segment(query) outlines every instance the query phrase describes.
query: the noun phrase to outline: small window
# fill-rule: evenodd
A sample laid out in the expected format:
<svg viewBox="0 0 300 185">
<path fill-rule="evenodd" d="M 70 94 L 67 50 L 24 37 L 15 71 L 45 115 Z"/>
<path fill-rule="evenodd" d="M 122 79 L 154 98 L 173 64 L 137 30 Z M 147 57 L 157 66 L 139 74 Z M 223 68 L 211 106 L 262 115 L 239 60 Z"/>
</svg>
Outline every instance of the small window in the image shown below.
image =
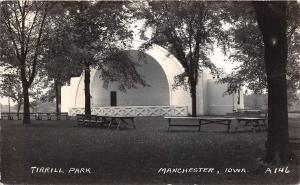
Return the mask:
<svg viewBox="0 0 300 185">
<path fill-rule="evenodd" d="M 117 106 L 117 92 L 115 91 L 111 91 L 110 95 L 111 99 L 111 106 Z"/>
</svg>

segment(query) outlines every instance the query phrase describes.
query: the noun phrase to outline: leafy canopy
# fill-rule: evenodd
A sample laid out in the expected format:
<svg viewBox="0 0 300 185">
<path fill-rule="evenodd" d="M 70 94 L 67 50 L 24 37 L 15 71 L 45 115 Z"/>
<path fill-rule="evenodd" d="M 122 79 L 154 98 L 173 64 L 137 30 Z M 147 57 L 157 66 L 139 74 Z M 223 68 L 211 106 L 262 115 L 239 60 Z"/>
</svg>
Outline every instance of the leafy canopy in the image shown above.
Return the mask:
<svg viewBox="0 0 300 185">
<path fill-rule="evenodd" d="M 229 31 L 230 38 L 228 44 L 231 52 L 229 57 L 231 62 L 237 62 L 241 64 L 240 66 L 236 67 L 234 71 L 226 77 L 220 80 L 229 84 L 228 92 L 232 93 L 241 86 L 245 86 L 256 93 L 261 93 L 265 91 L 267 86 L 267 81 L 264 58 L 264 44 L 256 19 L 254 10 L 251 3 L 247 2 L 242 2 L 236 3 L 228 3 L 228 10 L 231 16 L 226 19 L 232 25 Z M 296 91 L 300 86 L 300 4 L 295 2 L 288 2 L 288 28 L 287 32 L 288 42 L 288 53 L 287 74 L 288 92 L 290 93 L 289 97 L 296 92 Z"/>
<path fill-rule="evenodd" d="M 148 28 L 152 29 L 151 39 L 142 47 L 147 48 L 154 44 L 157 44 L 166 48 L 177 58 L 185 69 L 184 73 L 176 77 L 176 82 L 175 86 L 182 86 L 189 87 L 197 85 L 199 73 L 205 68 L 209 68 L 213 73 L 217 73 L 218 71 L 217 67 L 211 62 L 208 56 L 213 47 L 213 44 L 217 42 L 220 44 L 224 41 L 225 36 L 222 27 L 221 17 L 223 16 L 222 9 L 218 9 L 222 3 L 191 1 L 164 1 L 162 2 L 152 1 L 147 4 L 142 5 L 139 16 L 145 20 L 144 28 L 142 31 L 142 36 Z"/>
<path fill-rule="evenodd" d="M 133 36 L 133 32 L 130 27 L 132 13 L 125 7 L 128 6 L 128 2 L 97 1 L 96 3 L 86 2 L 70 3 L 68 19 L 71 23 L 66 30 L 71 30 L 66 32 L 69 39 L 69 54 L 65 55 L 70 57 L 76 65 L 84 67 L 87 66 L 93 66 L 100 70 L 100 76 L 105 82 L 106 87 L 110 81 L 117 81 L 120 83 L 119 88 L 124 91 L 127 88 L 135 88 L 136 84 L 145 85 L 147 84 L 145 82 L 135 69 L 135 64 L 127 53 L 122 51 L 131 47 L 131 41 Z"/>
</svg>

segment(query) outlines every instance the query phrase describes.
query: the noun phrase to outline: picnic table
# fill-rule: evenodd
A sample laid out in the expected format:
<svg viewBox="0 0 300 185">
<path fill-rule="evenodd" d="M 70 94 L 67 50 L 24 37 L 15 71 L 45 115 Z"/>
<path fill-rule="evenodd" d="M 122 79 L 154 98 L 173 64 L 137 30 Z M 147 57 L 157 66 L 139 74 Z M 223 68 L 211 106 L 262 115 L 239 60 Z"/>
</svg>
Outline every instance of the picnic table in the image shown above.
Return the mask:
<svg viewBox="0 0 300 185">
<path fill-rule="evenodd" d="M 134 122 L 134 118 L 136 117 L 118 116 L 107 116 L 91 115 L 77 114 L 76 117 L 77 117 L 77 121 L 79 125 L 90 126 L 94 126 L 108 124 L 108 129 L 111 128 L 112 125 L 116 125 L 116 127 L 119 131 L 121 124 L 129 125 L 129 120 L 133 126 L 134 129 L 136 129 L 135 123 Z"/>
<path fill-rule="evenodd" d="M 232 120 L 236 119 L 235 118 L 227 117 L 215 117 L 203 116 L 197 117 L 179 116 L 166 116 L 165 119 L 168 119 L 168 132 L 171 126 L 194 127 L 198 127 L 198 131 L 202 130 L 201 129 L 201 125 L 211 124 L 213 123 L 222 124 L 227 126 L 227 132 L 230 132 L 230 127 Z M 196 125 L 194 122 L 193 124 L 185 124 L 179 123 L 181 124 L 177 124 L 170 122 L 173 120 L 196 120 L 198 121 Z"/>
<path fill-rule="evenodd" d="M 237 111 L 233 113 L 235 115 L 233 116 L 248 117 L 267 117 L 267 113 L 266 110 L 256 109 L 237 109 Z"/>
<path fill-rule="evenodd" d="M 244 113 L 258 113 L 258 114 L 262 113 L 262 110 L 258 109 L 237 109 L 237 112 Z"/>
<path fill-rule="evenodd" d="M 118 131 L 121 124 L 129 125 L 129 122 L 127 121 L 131 121 L 131 123 L 134 129 L 136 129 L 135 122 L 134 124 L 134 119 L 135 117 L 119 116 L 110 116 L 110 124 L 108 126 L 108 130 L 113 124 L 117 125 L 117 129 Z"/>
<path fill-rule="evenodd" d="M 265 117 L 219 117 L 203 116 L 197 117 L 179 116 L 168 116 L 163 118 L 168 119 L 168 131 L 171 129 L 169 128 L 173 126 L 188 127 L 198 127 L 198 131 L 202 130 L 201 129 L 201 125 L 211 124 L 213 123 L 222 124 L 227 126 L 227 132 L 230 132 L 230 127 L 233 120 L 237 120 L 238 124 L 238 125 L 235 130 L 236 131 L 237 131 L 239 126 L 244 122 L 246 126 L 250 124 L 251 124 L 253 132 L 254 130 L 255 132 L 254 127 L 258 127 L 261 131 L 260 124 L 261 123 L 265 126 L 266 126 Z M 172 120 L 197 120 L 197 123 L 187 123 L 189 124 L 183 123 L 172 123 Z"/>
<path fill-rule="evenodd" d="M 265 123 L 266 118 L 258 117 L 237 117 L 236 119 L 238 122 L 238 126 L 242 123 L 244 122 L 246 127 L 249 124 L 251 124 L 253 132 L 254 130 L 255 132 L 254 127 L 258 127 L 259 129 L 260 130 L 261 130 L 259 122 L 262 122 L 264 127 L 265 125 L 266 127 L 266 121 Z M 236 132 L 238 128 L 237 126 L 236 130 Z"/>
<path fill-rule="evenodd" d="M 89 126 L 95 126 L 102 125 L 110 123 L 110 119 L 109 121 L 106 117 L 103 116 L 91 115 L 77 114 L 76 116 L 78 124 L 78 125 Z"/>
</svg>

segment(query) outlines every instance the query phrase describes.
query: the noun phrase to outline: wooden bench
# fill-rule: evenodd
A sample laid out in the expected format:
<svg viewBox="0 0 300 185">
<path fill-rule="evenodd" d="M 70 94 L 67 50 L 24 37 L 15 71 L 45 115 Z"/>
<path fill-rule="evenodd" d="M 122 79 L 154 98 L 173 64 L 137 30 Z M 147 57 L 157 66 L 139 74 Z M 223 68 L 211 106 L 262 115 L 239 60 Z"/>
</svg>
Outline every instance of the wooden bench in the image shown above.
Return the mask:
<svg viewBox="0 0 300 185">
<path fill-rule="evenodd" d="M 194 117 L 178 116 L 180 117 L 172 116 L 168 116 L 163 118 L 168 119 L 168 131 L 169 131 L 171 126 L 189 127 L 198 127 L 198 131 L 202 130 L 201 129 L 201 125 L 211 124 L 213 123 L 222 124 L 227 126 L 227 132 L 230 132 L 230 127 L 231 123 L 234 118 L 220 117 L 212 117 L 206 116 L 198 117 Z M 172 120 L 196 120 L 198 121 L 197 124 L 175 124 L 170 121 Z"/>
<path fill-rule="evenodd" d="M 101 126 L 110 124 L 111 120 L 109 119 L 112 117 L 106 116 L 91 115 L 77 114 L 76 116 L 78 124 L 78 125 L 89 126 Z"/>
<path fill-rule="evenodd" d="M 84 126 L 96 126 L 97 118 L 97 116 L 95 115 L 84 115 L 84 119 L 83 122 Z"/>
</svg>

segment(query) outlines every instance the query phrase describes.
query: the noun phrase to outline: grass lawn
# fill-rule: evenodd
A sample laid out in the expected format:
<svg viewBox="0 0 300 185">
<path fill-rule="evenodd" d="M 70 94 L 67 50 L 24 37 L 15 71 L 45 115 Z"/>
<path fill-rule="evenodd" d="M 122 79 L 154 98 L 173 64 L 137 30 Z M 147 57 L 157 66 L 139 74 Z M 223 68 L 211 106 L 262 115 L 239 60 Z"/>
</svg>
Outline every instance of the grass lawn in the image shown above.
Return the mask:
<svg viewBox="0 0 300 185">
<path fill-rule="evenodd" d="M 76 121 L 32 121 L 31 125 L 24 126 L 20 121 L 1 121 L 1 173 L 2 181 L 6 183 L 48 183 L 63 184 L 70 183 L 85 184 L 89 183 L 104 184 L 297 184 L 299 180 L 299 165 L 294 162 L 288 166 L 290 173 L 265 174 L 267 167 L 257 165 L 256 159 L 264 154 L 264 143 L 266 139 L 266 130 L 254 133 L 248 128 L 243 128 L 238 132 L 226 133 L 226 126 L 213 124 L 202 126 L 202 131 L 197 133 L 197 128 L 171 128 L 172 132 L 167 132 L 167 121 L 162 118 L 136 118 L 137 129 L 123 129 L 119 130 L 111 129 L 84 127 L 78 127 Z M 171 173 L 165 174 L 158 172 L 161 168 L 214 168 L 213 173 Z M 31 173 L 31 167 L 46 167 L 61 168 L 64 173 Z M 87 173 L 75 174 L 67 172 L 71 168 L 91 168 L 91 174 Z M 225 173 L 225 168 L 245 168 L 246 173 Z M 272 173 L 276 166 L 271 166 Z M 294 120 L 295 125 L 300 120 Z"/>
</svg>

